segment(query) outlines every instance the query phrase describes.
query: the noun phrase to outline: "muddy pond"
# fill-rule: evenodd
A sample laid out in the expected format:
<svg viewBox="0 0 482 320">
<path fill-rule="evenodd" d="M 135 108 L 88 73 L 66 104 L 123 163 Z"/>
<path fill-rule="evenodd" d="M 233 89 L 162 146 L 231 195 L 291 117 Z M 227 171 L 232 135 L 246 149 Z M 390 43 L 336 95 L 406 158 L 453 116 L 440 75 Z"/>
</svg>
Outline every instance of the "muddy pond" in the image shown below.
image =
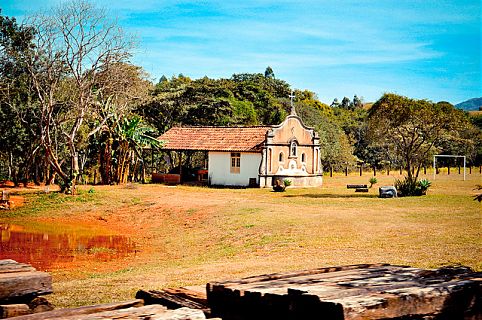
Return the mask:
<svg viewBox="0 0 482 320">
<path fill-rule="evenodd" d="M 25 226 L 14 224 L 0 223 L 0 259 L 11 259 L 21 262 L 30 264 L 39 270 L 48 271 L 62 269 L 80 268 L 87 263 L 98 263 L 119 260 L 136 254 L 137 250 L 136 245 L 130 238 L 124 236 L 99 234 L 99 231 L 91 231 L 84 229 L 78 229 L 70 227 L 42 225 Z"/>
</svg>

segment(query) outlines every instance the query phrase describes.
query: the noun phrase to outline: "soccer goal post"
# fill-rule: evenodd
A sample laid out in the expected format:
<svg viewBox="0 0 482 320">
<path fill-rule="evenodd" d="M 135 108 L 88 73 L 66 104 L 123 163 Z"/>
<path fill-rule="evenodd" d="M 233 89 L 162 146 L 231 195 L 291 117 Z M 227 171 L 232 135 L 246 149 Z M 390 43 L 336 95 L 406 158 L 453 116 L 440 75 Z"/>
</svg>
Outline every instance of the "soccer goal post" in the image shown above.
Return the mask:
<svg viewBox="0 0 482 320">
<path fill-rule="evenodd" d="M 466 179 L 466 156 L 454 155 L 434 155 L 433 160 L 433 166 L 434 174 L 433 172 L 434 177 L 433 177 L 435 181 L 436 173 L 436 159 L 437 157 L 452 158 L 463 158 L 464 177 L 464 182 Z"/>
</svg>

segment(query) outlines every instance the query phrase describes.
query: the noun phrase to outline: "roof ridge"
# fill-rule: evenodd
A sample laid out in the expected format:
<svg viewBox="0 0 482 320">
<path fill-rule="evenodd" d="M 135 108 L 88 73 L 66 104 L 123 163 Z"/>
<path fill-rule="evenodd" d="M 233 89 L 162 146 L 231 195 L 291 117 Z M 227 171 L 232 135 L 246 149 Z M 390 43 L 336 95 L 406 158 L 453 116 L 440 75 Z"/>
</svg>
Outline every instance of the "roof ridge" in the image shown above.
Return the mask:
<svg viewBox="0 0 482 320">
<path fill-rule="evenodd" d="M 271 128 L 274 126 L 272 125 L 256 125 L 252 126 L 175 126 L 170 128 L 210 128 L 208 129 L 216 128 L 220 128 L 224 129 L 229 128 Z"/>
</svg>

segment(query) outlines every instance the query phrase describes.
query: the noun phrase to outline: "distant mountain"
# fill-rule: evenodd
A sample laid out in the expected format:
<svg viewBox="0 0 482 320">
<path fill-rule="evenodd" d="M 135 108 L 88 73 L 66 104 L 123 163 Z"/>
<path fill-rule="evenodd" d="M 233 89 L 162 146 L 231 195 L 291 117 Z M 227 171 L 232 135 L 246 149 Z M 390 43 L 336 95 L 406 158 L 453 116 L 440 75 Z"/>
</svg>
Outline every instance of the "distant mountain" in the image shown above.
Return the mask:
<svg viewBox="0 0 482 320">
<path fill-rule="evenodd" d="M 478 98 L 473 98 L 455 105 L 456 108 L 462 109 L 466 111 L 478 111 L 480 106 L 481 108 L 482 106 L 482 97 Z"/>
</svg>

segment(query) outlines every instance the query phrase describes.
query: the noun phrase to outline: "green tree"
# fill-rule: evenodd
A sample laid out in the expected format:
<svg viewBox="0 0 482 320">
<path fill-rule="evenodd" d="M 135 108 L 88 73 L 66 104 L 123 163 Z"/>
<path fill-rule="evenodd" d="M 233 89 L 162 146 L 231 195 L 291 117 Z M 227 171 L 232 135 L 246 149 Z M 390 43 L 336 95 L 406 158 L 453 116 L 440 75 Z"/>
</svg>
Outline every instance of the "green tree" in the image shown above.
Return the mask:
<svg viewBox="0 0 482 320">
<path fill-rule="evenodd" d="M 275 124 L 280 123 L 286 117 L 289 104 L 286 100 L 289 93 L 289 86 L 283 81 L 272 78 L 267 78 L 260 74 L 238 74 L 229 79 L 212 79 L 205 77 L 200 79 L 192 80 L 186 77 L 175 77 L 157 84 L 152 92 L 150 100 L 137 110 L 146 120 L 157 128 L 161 133 L 176 125 L 242 125 Z"/>
<path fill-rule="evenodd" d="M 113 180 L 114 175 L 112 167 L 113 163 L 113 145 L 117 130 L 119 125 L 118 121 L 122 121 L 133 114 L 133 110 L 147 101 L 149 90 L 152 86 L 150 82 L 146 80 L 147 76 L 142 68 L 126 63 L 116 63 L 100 71 L 96 79 L 95 92 L 97 107 L 91 111 L 89 129 L 89 158 L 86 162 L 87 169 L 94 169 L 99 167 L 101 175 L 102 184 L 110 184 Z M 84 171 L 83 165 L 81 168 Z"/>
<path fill-rule="evenodd" d="M 402 160 L 407 173 L 407 180 L 411 183 L 416 183 L 421 167 L 428 156 L 436 148 L 440 148 L 442 141 L 448 139 L 455 141 L 461 137 L 461 130 L 470 124 L 463 112 L 456 109 L 449 103 L 435 103 L 425 100 L 412 99 L 394 94 L 385 94 L 371 107 L 368 118 L 368 135 L 372 146 L 379 146 L 383 148 L 388 148 L 389 152 Z"/>
<path fill-rule="evenodd" d="M 347 166 L 352 166 L 355 161 L 353 154 L 353 146 L 350 144 L 348 139 L 341 128 L 334 119 L 327 119 L 319 124 L 316 128 L 320 138 L 321 153 L 320 157 L 324 167 L 332 168 L 335 170 L 342 170 Z"/>
<path fill-rule="evenodd" d="M 333 117 L 333 113 L 330 107 L 323 103 L 318 100 L 315 93 L 308 90 L 300 91 L 302 90 L 295 90 L 295 106 L 297 114 L 303 121 L 306 126 L 315 127 L 328 118 Z"/>
<path fill-rule="evenodd" d="M 153 132 L 153 128 L 145 124 L 139 116 L 133 116 L 129 118 L 125 116 L 121 121 L 117 121 L 117 126 L 115 129 L 115 134 L 113 152 L 115 158 L 114 175 L 114 181 L 118 183 L 127 183 L 131 167 L 137 168 L 139 162 L 144 163 L 142 149 L 147 146 L 154 147 L 158 147 L 160 143 L 151 133 Z"/>
<path fill-rule="evenodd" d="M 355 94 L 353 99 L 352 106 L 353 104 L 353 108 L 357 109 L 358 108 L 362 108 L 363 106 L 362 100 Z"/>
<path fill-rule="evenodd" d="M 340 103 L 336 97 L 331 104 L 330 107 L 331 107 L 335 108 L 340 107 Z"/>
<path fill-rule="evenodd" d="M 340 107 L 346 109 L 351 109 L 352 104 L 351 101 L 348 97 L 344 97 L 341 102 Z"/>
<path fill-rule="evenodd" d="M 164 75 L 163 74 L 159 80 L 159 84 L 161 84 L 168 81 L 167 77 Z"/>
<path fill-rule="evenodd" d="M 40 178 L 45 178 L 45 167 L 40 165 L 43 159 L 38 138 L 38 127 L 34 120 L 34 107 L 37 102 L 35 95 L 30 90 L 31 83 L 24 64 L 18 58 L 17 53 L 25 53 L 32 47 L 33 31 L 30 27 L 18 25 L 16 19 L 2 16 L 0 11 L 0 164 L 0 172 L 5 163 L 4 172 L 6 178 L 11 179 L 17 184 L 21 181 L 25 182 L 30 179 L 32 172 L 37 183 Z"/>
<path fill-rule="evenodd" d="M 274 79 L 275 77 L 273 69 L 269 66 L 268 66 L 265 71 L 264 75 L 266 78 L 270 78 Z"/>
<path fill-rule="evenodd" d="M 284 81 L 272 78 L 267 78 L 263 75 L 259 73 L 255 74 L 243 73 L 245 74 L 234 74 L 230 79 L 233 86 L 231 89 L 235 98 L 239 100 L 249 101 L 254 105 L 258 118 L 258 123 L 263 124 L 277 124 L 284 120 L 290 109 L 287 98 L 290 93 L 289 85 Z"/>
</svg>

